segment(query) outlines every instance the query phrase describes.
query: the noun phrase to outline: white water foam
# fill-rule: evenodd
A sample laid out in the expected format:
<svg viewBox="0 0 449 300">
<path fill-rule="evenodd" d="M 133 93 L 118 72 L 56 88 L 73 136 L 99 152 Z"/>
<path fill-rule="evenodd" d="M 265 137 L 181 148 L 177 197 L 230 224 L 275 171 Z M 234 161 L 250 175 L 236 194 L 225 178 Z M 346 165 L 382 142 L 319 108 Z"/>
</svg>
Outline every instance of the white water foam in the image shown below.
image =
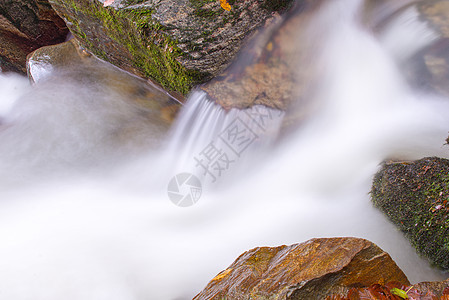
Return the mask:
<svg viewBox="0 0 449 300">
<path fill-rule="evenodd" d="M 336 1 L 322 9 L 320 16 L 332 25 L 323 43 L 323 55 L 314 59 L 323 61 L 327 68 L 316 100 L 324 103 L 321 110 L 296 132 L 289 135 L 273 150 L 273 135 L 254 143 L 216 182 L 212 182 L 195 160 L 209 143 L 214 142 L 223 149 L 226 145 L 220 136 L 237 117 L 249 126 L 247 112 L 237 111 L 226 112 L 197 93 L 192 95 L 177 122 L 167 147 L 139 156 L 131 162 L 125 152 L 111 153 L 111 131 L 121 120 L 134 117 L 118 96 L 104 86 L 96 86 L 93 93 L 82 93 L 78 84 L 40 86 L 39 97 L 26 98 L 27 92 L 19 90 L 12 94 L 2 93 L 2 101 L 12 101 L 26 94 L 14 109 L 17 122 L 8 128 L 8 138 L 4 137 L 5 127 L 0 127 L 0 142 L 15 145 L 44 145 L 18 155 L 0 157 L 1 163 L 10 166 L 1 172 L 0 214 L 0 296 L 5 299 L 83 299 L 129 300 L 134 299 L 190 299 L 214 276 L 244 251 L 257 246 L 272 246 L 302 242 L 312 237 L 357 236 L 371 240 L 390 253 L 412 282 L 441 279 L 446 277 L 419 258 L 400 232 L 379 212 L 371 206 L 368 194 L 372 177 L 382 160 L 393 157 L 414 159 L 429 155 L 448 156 L 443 144 L 449 127 L 447 99 L 414 92 L 405 83 L 394 59 L 384 45 L 352 20 L 354 14 L 338 13 L 348 8 L 345 1 Z M 168 180 L 180 171 L 198 174 L 204 184 L 203 194 L 196 204 L 188 208 L 176 207 L 167 197 Z M 68 140 L 85 146 L 86 151 L 68 151 L 55 160 L 53 147 Z M 108 159 L 92 173 L 89 164 L 74 169 L 69 165 L 81 158 Z M 54 162 L 50 178 L 40 178 L 30 164 L 45 166 L 49 159 Z M 77 95 L 63 99 L 64 107 L 49 104 L 61 98 L 64 93 Z M 102 113 L 93 102 L 99 97 L 109 113 Z M 277 131 L 281 119 L 274 119 L 271 126 Z M 15 178 L 13 187 L 7 186 L 10 176 Z M 10 79 L 0 77 L 1 85 Z M 33 180 L 20 180 L 32 174 Z M 82 114 L 84 122 L 74 118 Z M 5 110 L 5 117 L 13 116 Z"/>
</svg>

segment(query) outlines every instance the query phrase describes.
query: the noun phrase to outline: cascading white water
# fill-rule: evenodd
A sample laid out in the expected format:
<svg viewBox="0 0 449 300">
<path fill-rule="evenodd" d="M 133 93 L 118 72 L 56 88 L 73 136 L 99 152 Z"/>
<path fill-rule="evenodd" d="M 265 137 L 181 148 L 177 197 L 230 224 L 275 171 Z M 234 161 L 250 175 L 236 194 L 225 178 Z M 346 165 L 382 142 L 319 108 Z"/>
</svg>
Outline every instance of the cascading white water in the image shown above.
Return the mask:
<svg viewBox="0 0 449 300">
<path fill-rule="evenodd" d="M 178 119 L 166 147 L 155 151 L 136 151 L 133 143 L 121 149 L 114 133 L 122 122 L 136 117 L 135 111 L 118 93 L 98 84 L 85 89 L 67 79 L 61 84 L 40 84 L 32 89 L 21 79 L 0 76 L 0 86 L 15 82 L 16 89 L 2 89 L 0 136 L 0 187 L 0 299 L 99 299 L 118 300 L 141 299 L 190 299 L 214 276 L 226 267 L 242 252 L 256 246 L 298 243 L 314 237 L 355 236 L 369 239 L 391 254 L 412 282 L 445 278 L 420 259 L 399 232 L 368 202 L 371 179 L 382 160 L 392 157 L 415 158 L 431 155 L 448 156 L 447 148 L 442 147 L 449 128 L 448 100 L 411 90 L 404 81 L 396 65 L 392 48 L 386 46 L 391 39 L 380 41 L 357 24 L 354 18 L 359 2 L 341 0 L 322 7 L 314 22 L 329 29 L 321 43 L 323 50 L 316 59 L 327 67 L 320 86 L 324 87 L 314 96 L 324 104 L 298 131 L 287 136 L 281 143 L 271 148 L 283 114 L 259 106 L 247 111 L 225 111 L 211 102 L 201 92 L 193 94 Z M 210 142 L 231 155 L 220 135 L 238 119 L 261 138 L 256 140 L 213 182 L 195 160 Z M 198 202 L 189 208 L 176 207 L 167 197 L 167 185 L 171 177 L 181 172 L 198 174 L 205 188 Z M 158 141 L 154 134 L 160 127 L 137 119 L 133 127 L 141 127 L 149 134 L 137 137 Z M 268 130 L 250 124 L 252 112 L 270 116 Z"/>
</svg>

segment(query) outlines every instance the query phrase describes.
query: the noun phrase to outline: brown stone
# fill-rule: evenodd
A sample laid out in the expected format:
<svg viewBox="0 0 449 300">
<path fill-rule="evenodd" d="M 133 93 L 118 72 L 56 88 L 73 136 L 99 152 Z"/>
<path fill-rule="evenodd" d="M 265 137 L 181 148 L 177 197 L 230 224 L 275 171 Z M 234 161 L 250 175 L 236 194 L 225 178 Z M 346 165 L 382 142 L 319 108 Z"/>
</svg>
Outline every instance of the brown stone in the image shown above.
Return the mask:
<svg viewBox="0 0 449 300">
<path fill-rule="evenodd" d="M 301 43 L 301 47 L 297 47 L 299 41 L 307 41 L 308 31 L 310 21 L 319 1 L 314 2 L 302 2 L 289 12 L 285 19 L 275 21 L 271 24 L 243 50 L 238 60 L 233 63 L 227 71 L 200 88 L 207 92 L 211 98 L 226 109 L 235 108 L 246 108 L 256 105 L 265 105 L 269 107 L 285 110 L 291 105 L 297 95 L 301 98 L 307 93 L 307 89 L 315 74 L 312 70 L 317 70 L 319 66 L 310 67 L 312 63 L 310 59 L 314 48 L 314 43 Z"/>
<path fill-rule="evenodd" d="M 26 73 L 26 56 L 31 52 L 43 46 L 56 44 L 64 41 L 68 33 L 68 30 L 64 22 L 53 10 L 47 0 L 40 1 L 34 0 L 5 0 L 0 2 L 0 69 L 3 71 L 12 71 L 22 73 Z"/>
<path fill-rule="evenodd" d="M 357 238 L 320 238 L 289 246 L 255 248 L 242 254 L 236 261 L 210 281 L 203 291 L 201 291 L 193 300 L 212 299 L 322 299 L 333 294 L 346 294 L 351 287 L 365 287 L 377 283 L 384 283 L 392 281 L 397 281 L 409 285 L 407 278 L 387 253 L 371 242 Z"/>
</svg>

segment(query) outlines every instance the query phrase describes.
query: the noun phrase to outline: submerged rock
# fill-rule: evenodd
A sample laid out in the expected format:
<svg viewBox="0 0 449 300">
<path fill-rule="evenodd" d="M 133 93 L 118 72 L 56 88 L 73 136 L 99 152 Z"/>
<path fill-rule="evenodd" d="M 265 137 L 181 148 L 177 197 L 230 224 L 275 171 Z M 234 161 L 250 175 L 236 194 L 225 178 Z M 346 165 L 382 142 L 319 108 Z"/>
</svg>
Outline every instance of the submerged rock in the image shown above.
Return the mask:
<svg viewBox="0 0 449 300">
<path fill-rule="evenodd" d="M 36 0 L 4 0 L 0 2 L 0 71 L 11 71 L 21 73 L 26 73 L 26 56 L 31 52 L 43 46 L 55 44 L 65 41 L 68 30 L 63 20 L 55 13 L 47 0 L 38 1 Z"/>
<path fill-rule="evenodd" d="M 151 78 L 170 91 L 187 94 L 194 85 L 209 79 L 216 75 L 228 65 L 239 49 L 245 39 L 268 19 L 272 18 L 272 13 L 285 10 L 293 0 L 281 1 L 264 0 L 260 1 L 245 0 L 241 1 L 229 1 L 231 7 L 229 11 L 222 8 L 219 0 L 164 0 L 160 1 L 126 0 L 105 1 L 89 0 L 50 0 L 53 7 L 65 20 L 72 33 L 89 50 L 99 57 L 121 68 L 147 78 Z"/>
<path fill-rule="evenodd" d="M 242 254 L 236 261 L 210 281 L 203 291 L 196 296 L 193 300 L 209 299 L 323 299 L 330 295 L 337 294 L 345 295 L 353 287 L 366 287 L 376 283 L 395 281 L 408 285 L 409 283 L 406 277 L 389 255 L 374 244 L 366 240 L 357 238 L 323 238 L 310 240 L 304 243 L 288 246 L 255 248 Z"/>
<path fill-rule="evenodd" d="M 443 269 L 449 269 L 449 160 L 433 157 L 423 159 L 413 162 L 397 162 L 385 164 L 379 172 L 375 175 L 371 195 L 374 205 L 384 212 L 394 224 L 400 228 L 420 254 L 426 257 L 437 266 Z"/>
<path fill-rule="evenodd" d="M 389 12 L 382 20 L 378 20 L 374 26 L 380 37 L 386 43 L 387 49 L 391 50 L 400 67 L 403 71 L 405 76 L 411 85 L 416 88 L 434 92 L 445 96 L 449 96 L 449 0 L 424 0 L 417 1 L 403 0 L 396 3 L 403 5 L 390 6 Z M 412 3 L 404 6 L 407 2 Z"/>
<path fill-rule="evenodd" d="M 59 74 L 72 82 L 78 82 L 82 84 L 87 84 L 94 83 L 105 90 L 105 93 L 112 93 L 120 95 L 125 99 L 134 105 L 140 110 L 139 117 L 146 117 L 150 122 L 157 123 L 161 129 L 167 130 L 177 114 L 181 106 L 181 104 L 167 93 L 153 83 L 132 75 L 117 68 L 106 62 L 102 61 L 90 54 L 81 46 L 77 40 L 73 39 L 64 43 L 52 46 L 43 47 L 35 51 L 28 56 L 27 67 L 29 77 L 32 82 L 44 82 L 49 78 L 54 81 L 55 74 Z M 128 129 L 122 130 L 130 133 L 133 131 Z M 123 123 L 123 129 L 127 126 Z"/>
</svg>

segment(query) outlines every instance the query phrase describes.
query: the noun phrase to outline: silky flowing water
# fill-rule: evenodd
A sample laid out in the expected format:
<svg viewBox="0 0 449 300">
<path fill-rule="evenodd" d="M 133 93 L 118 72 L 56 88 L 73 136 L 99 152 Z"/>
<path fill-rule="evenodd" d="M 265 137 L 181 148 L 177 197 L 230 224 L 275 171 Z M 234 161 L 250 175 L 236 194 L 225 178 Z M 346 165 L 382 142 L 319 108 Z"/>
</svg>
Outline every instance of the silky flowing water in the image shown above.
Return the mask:
<svg viewBox="0 0 449 300">
<path fill-rule="evenodd" d="M 244 251 L 259 246 L 273 246 L 302 242 L 315 237 L 354 236 L 369 239 L 388 252 L 404 271 L 411 282 L 441 280 L 448 275 L 432 268 L 418 256 L 400 232 L 370 203 L 369 194 L 372 178 L 382 161 L 390 159 L 416 159 L 433 155 L 448 157 L 448 148 L 444 144 L 449 128 L 449 100 L 414 88 L 404 80 L 398 61 L 437 37 L 430 29 L 415 21 L 413 9 L 406 13 L 389 27 L 381 37 L 376 36 L 356 21 L 359 1 L 332 1 L 321 8 L 314 22 L 320 32 L 325 29 L 315 61 L 325 68 L 314 100 L 322 104 L 296 131 L 280 135 L 284 113 L 261 106 L 246 110 L 224 110 L 198 91 L 192 94 L 169 132 L 160 123 L 142 116 L 136 106 L 126 99 L 126 95 L 102 82 L 73 80 L 69 69 L 31 87 L 24 77 L 0 74 L 0 299 L 98 299 L 117 300 L 140 299 L 190 299 Z M 203 186 L 194 206 L 181 207 L 171 201 L 167 192 L 170 180 L 178 173 L 195 174 Z M 203 167 L 205 155 L 218 152 L 222 168 L 208 169 Z M 231 127 L 247 131 L 238 144 L 229 145 Z M 179 194 L 191 192 L 179 189 Z"/>
</svg>

